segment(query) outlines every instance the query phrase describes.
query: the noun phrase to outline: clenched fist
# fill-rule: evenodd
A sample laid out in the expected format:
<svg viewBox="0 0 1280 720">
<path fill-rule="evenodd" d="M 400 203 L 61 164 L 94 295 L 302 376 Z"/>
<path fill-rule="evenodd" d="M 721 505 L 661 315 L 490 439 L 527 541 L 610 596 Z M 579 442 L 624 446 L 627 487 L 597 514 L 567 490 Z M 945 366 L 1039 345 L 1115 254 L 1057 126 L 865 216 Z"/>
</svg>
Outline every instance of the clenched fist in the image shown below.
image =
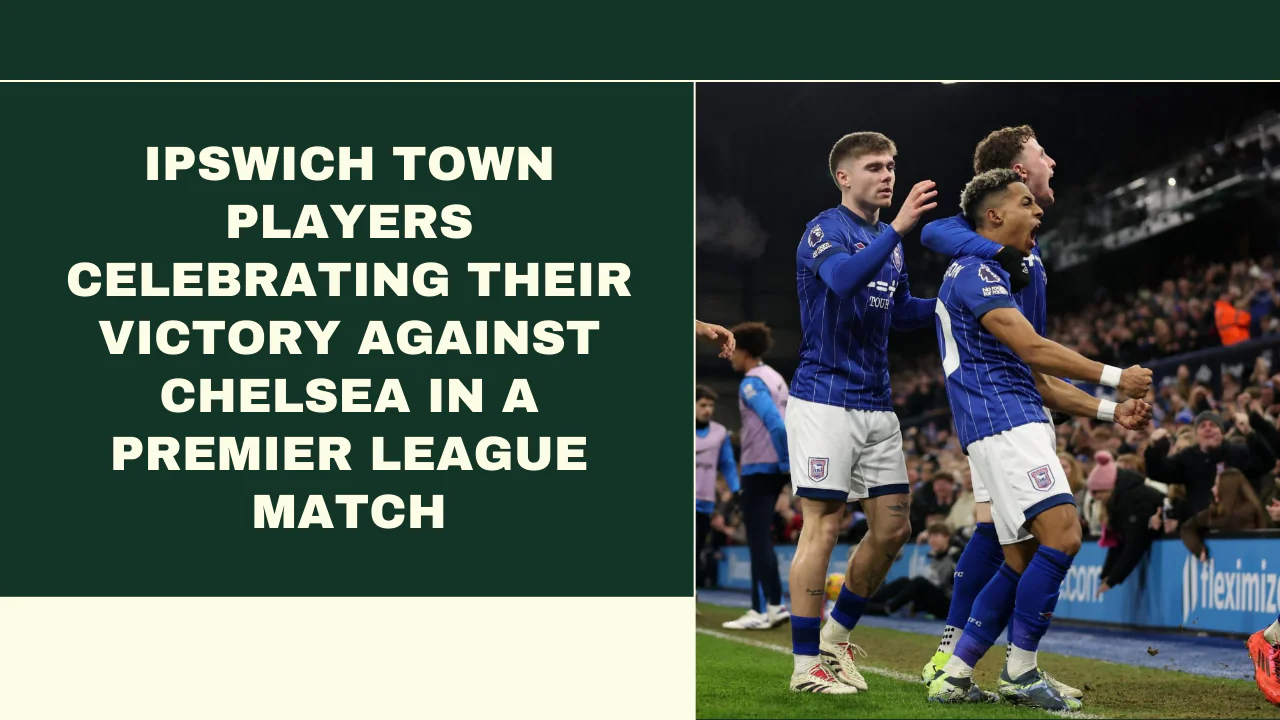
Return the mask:
<svg viewBox="0 0 1280 720">
<path fill-rule="evenodd" d="M 1130 398 L 1144 398 L 1151 387 L 1152 381 L 1152 370 L 1135 365 L 1123 370 L 1117 388 L 1121 393 Z"/>
</svg>

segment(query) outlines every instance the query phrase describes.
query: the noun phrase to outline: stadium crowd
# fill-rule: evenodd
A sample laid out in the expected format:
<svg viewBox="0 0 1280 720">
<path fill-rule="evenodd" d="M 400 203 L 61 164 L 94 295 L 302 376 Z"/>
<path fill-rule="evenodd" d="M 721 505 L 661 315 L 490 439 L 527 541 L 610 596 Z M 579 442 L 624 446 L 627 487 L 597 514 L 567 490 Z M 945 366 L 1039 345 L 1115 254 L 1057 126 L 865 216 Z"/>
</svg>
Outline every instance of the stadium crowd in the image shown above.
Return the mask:
<svg viewBox="0 0 1280 720">
<path fill-rule="evenodd" d="M 1102 577 L 1107 589 L 1124 582 L 1157 537 L 1178 537 L 1196 556 L 1205 557 L 1204 532 L 1280 528 L 1280 371 L 1262 357 L 1238 375 L 1225 374 L 1216 388 L 1184 364 L 1147 396 L 1155 411 L 1151 429 L 1137 432 L 1082 417 L 1057 426 L 1059 456 L 1075 493 L 1084 534 L 1109 550 Z M 1280 294 L 1276 290 L 1275 258 L 1269 257 L 1209 267 L 1199 274 L 1189 271 L 1190 258 L 1173 265 L 1180 278 L 1118 298 L 1104 297 L 1081 312 L 1051 316 L 1051 337 L 1105 363 L 1123 366 L 1280 333 Z M 940 361 L 936 356 L 896 362 L 892 376 L 895 407 L 904 424 L 904 448 L 912 491 L 912 531 L 918 543 L 928 543 L 939 558 L 965 544 L 975 528 L 974 503 L 969 465 L 952 431 Z M 722 479 L 707 560 L 712 560 L 724 544 L 746 544 L 740 509 Z M 936 583 L 938 592 L 949 596 L 950 584 L 944 573 L 906 587 L 891 587 L 875 599 L 872 611 L 897 611 L 911 596 L 929 599 L 913 603 L 919 610 L 940 595 L 923 587 L 924 582 Z M 775 508 L 773 542 L 794 545 L 802 525 L 798 500 L 784 490 Z M 854 546 L 866 531 L 866 519 L 856 502 L 847 509 L 839 540 Z M 714 584 L 715 562 L 708 562 L 704 584 Z M 938 538 L 944 526 L 949 534 L 946 543 Z"/>
</svg>

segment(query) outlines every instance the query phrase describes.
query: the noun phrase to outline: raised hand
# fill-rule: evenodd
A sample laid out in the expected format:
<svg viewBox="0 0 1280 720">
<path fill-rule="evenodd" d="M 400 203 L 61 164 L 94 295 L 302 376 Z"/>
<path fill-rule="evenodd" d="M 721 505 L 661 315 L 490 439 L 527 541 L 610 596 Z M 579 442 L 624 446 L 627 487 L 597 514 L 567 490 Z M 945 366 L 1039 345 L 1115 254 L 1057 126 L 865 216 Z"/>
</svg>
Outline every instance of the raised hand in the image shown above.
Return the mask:
<svg viewBox="0 0 1280 720">
<path fill-rule="evenodd" d="M 936 208 L 938 202 L 929 202 L 938 194 L 935 189 L 936 184 L 930 180 L 924 180 L 913 186 L 901 208 L 891 224 L 898 235 L 903 237 L 913 229 L 919 220 L 922 214 Z"/>
</svg>

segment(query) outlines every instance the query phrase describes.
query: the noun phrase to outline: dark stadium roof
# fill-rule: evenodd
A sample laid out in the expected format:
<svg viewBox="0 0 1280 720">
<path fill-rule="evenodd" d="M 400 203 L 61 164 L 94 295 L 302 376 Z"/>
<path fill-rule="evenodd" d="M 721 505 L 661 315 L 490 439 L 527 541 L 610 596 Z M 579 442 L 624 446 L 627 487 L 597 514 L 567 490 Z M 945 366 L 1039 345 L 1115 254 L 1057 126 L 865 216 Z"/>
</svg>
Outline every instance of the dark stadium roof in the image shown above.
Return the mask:
<svg viewBox="0 0 1280 720">
<path fill-rule="evenodd" d="M 772 244 L 791 244 L 809 218 L 840 200 L 825 168 L 829 148 L 843 133 L 872 129 L 890 136 L 899 145 L 899 176 L 894 209 L 912 183 L 927 177 L 939 182 L 941 204 L 932 219 L 955 212 L 961 188 L 970 177 L 974 144 L 992 130 L 1005 125 L 1031 124 L 1058 165 L 1053 185 L 1061 198 L 1065 187 L 1104 177 L 1099 190 L 1106 191 L 1240 129 L 1241 123 L 1268 110 L 1280 109 L 1280 84 L 1256 83 L 699 83 L 697 89 L 697 173 L 700 186 L 712 195 L 737 197 L 759 219 Z M 919 244 L 908 242 L 908 263 Z M 1052 212 L 1046 217 L 1046 228 L 1052 225 Z"/>
</svg>

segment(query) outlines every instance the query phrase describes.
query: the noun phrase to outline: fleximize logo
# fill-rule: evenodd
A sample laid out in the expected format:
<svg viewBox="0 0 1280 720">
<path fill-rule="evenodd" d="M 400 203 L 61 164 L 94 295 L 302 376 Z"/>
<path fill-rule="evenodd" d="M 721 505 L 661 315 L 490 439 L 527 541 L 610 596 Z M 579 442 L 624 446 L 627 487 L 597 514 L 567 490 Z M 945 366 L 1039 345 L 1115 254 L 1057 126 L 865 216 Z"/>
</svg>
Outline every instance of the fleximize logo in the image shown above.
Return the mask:
<svg viewBox="0 0 1280 720">
<path fill-rule="evenodd" d="M 1182 616 L 1184 624 L 1199 609 L 1254 612 L 1266 615 L 1273 615 L 1280 611 L 1280 574 L 1267 572 L 1267 560 L 1262 558 L 1259 572 L 1244 571 L 1242 560 L 1237 558 L 1234 563 L 1234 570 L 1218 570 L 1215 557 L 1205 564 L 1189 554 L 1184 563 L 1182 578 Z"/>
</svg>

